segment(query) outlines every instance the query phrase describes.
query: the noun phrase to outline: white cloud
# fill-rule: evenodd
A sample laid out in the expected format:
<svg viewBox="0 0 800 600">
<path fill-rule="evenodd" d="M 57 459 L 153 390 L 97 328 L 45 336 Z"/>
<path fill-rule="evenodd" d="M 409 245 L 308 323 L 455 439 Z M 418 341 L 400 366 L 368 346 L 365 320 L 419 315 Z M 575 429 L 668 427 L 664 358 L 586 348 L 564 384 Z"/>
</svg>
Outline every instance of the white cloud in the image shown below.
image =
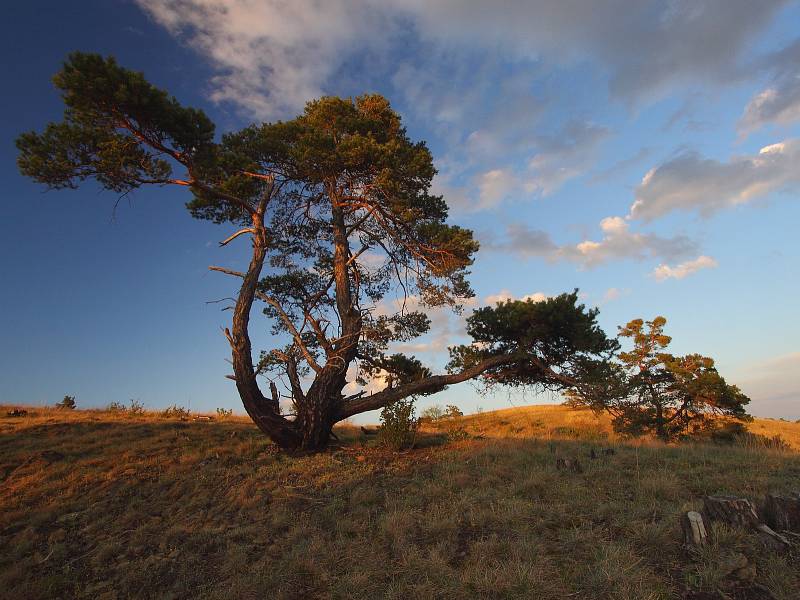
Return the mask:
<svg viewBox="0 0 800 600">
<path fill-rule="evenodd" d="M 488 306 L 493 306 L 500 302 L 504 302 L 517 299 L 511 292 L 507 289 L 504 289 L 497 293 L 487 296 L 484 300 L 484 304 Z M 523 301 L 541 302 L 547 299 L 547 295 L 541 292 L 535 292 L 537 293 L 528 294 L 523 296 L 518 299 Z"/>
<path fill-rule="evenodd" d="M 672 267 L 666 264 L 662 264 L 655 268 L 652 274 L 659 281 L 663 281 L 667 279 L 682 279 L 689 275 L 693 274 L 702 269 L 718 267 L 718 262 L 714 259 L 704 255 L 696 258 L 696 259 L 684 262 Z"/>
<path fill-rule="evenodd" d="M 607 217 L 601 221 L 600 226 L 604 236 L 598 241 L 586 240 L 574 245 L 561 246 L 556 252 L 555 257 L 577 263 L 588 269 L 611 261 L 623 259 L 664 258 L 673 258 L 685 255 L 695 248 L 695 244 L 686 236 L 677 236 L 666 238 L 656 234 L 631 232 L 627 221 L 620 217 Z"/>
<path fill-rule="evenodd" d="M 632 232 L 629 229 L 629 222 L 618 216 L 604 218 L 600 223 L 600 229 L 604 233 L 599 241 L 585 240 L 576 244 L 557 245 L 545 231 L 529 229 L 519 224 L 509 225 L 502 242 L 490 236 L 484 236 L 481 242 L 484 248 L 496 251 L 513 253 L 526 258 L 540 257 L 552 262 L 561 261 L 573 262 L 585 268 L 592 268 L 611 261 L 629 259 L 659 258 L 663 260 L 672 260 L 687 256 L 696 251 L 696 243 L 683 235 L 664 237 L 656 234 Z"/>
<path fill-rule="evenodd" d="M 797 187 L 800 182 L 800 139 L 790 139 L 762 148 L 758 154 L 734 157 L 728 163 L 702 157 L 694 153 L 683 154 L 649 171 L 636 189 L 635 198 L 630 210 L 630 217 L 639 219 L 651 220 L 676 210 L 695 211 L 707 215 L 727 207 L 746 203 L 775 191 Z"/>
<path fill-rule="evenodd" d="M 240 107 L 248 114 L 263 119 L 292 116 L 309 100 L 322 95 L 326 84 L 355 49 L 379 51 L 386 37 L 378 32 L 386 31 L 388 15 L 368 1 L 328 0 L 321 2 L 298 0 L 287 2 L 280 0 L 136 0 L 151 18 L 208 59 L 218 72 L 211 81 L 211 100 L 218 102 L 228 102 Z"/>
</svg>

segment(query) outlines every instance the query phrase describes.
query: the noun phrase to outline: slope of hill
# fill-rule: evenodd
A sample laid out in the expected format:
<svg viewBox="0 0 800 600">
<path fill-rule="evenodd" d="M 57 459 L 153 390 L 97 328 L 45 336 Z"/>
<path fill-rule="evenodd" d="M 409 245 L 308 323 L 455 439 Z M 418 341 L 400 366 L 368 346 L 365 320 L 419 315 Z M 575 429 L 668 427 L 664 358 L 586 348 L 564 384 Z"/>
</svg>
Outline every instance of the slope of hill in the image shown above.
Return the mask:
<svg viewBox="0 0 800 600">
<path fill-rule="evenodd" d="M 758 499 L 768 492 L 800 488 L 800 424 L 757 420 L 752 429 L 769 437 L 779 434 L 795 449 L 711 444 L 664 446 L 651 441 L 625 443 L 611 435 L 608 422 L 584 411 L 538 406 L 482 414 L 428 427 L 417 449 L 395 455 L 371 446 L 353 429 L 338 429 L 342 444 L 321 455 L 301 457 L 283 456 L 246 419 L 194 422 L 96 412 L 32 409 L 28 417 L 0 417 L 0 598 L 466 598 L 776 598 L 786 600 L 800 598 L 800 561 L 796 555 L 767 553 L 748 532 L 714 526 L 711 545 L 697 554 L 682 549 L 678 521 L 681 512 L 699 506 L 703 495 L 728 492 Z M 583 473 L 556 471 L 555 457 L 579 457 Z M 612 447 L 616 453 L 591 460 L 589 452 Z"/>
</svg>

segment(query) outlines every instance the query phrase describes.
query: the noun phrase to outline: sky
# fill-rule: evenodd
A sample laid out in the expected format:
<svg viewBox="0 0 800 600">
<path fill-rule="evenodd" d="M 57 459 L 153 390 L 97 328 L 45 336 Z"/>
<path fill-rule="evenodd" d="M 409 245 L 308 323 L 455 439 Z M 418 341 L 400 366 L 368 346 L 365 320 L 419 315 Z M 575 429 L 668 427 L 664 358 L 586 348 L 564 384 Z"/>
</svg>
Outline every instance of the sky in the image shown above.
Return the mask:
<svg viewBox="0 0 800 600">
<path fill-rule="evenodd" d="M 0 403 L 51 404 L 70 393 L 83 408 L 136 399 L 153 409 L 177 403 L 197 411 L 242 407 L 229 374 L 228 347 L 221 331 L 231 317 L 215 301 L 235 294 L 235 283 L 207 269 L 208 265 L 242 266 L 247 257 L 246 245 L 217 247 L 231 230 L 189 217 L 181 190 L 143 189 L 121 199 L 90 184 L 73 191 L 46 191 L 17 173 L 15 137 L 61 118 L 63 105 L 49 80 L 73 50 L 112 55 L 188 105 L 204 109 L 224 134 L 255 122 L 293 118 L 311 98 L 383 93 L 401 115 L 411 137 L 427 141 L 438 169 L 433 188 L 449 202 L 451 222 L 473 229 L 482 246 L 471 275 L 476 307 L 509 298 L 539 299 L 579 288 L 583 303 L 600 308 L 599 322 L 610 335 L 631 319 L 665 316 L 674 354 L 698 352 L 713 357 L 721 374 L 751 397 L 751 414 L 800 419 L 800 267 L 800 3 L 782 0 L 508 0 L 489 2 L 462 0 L 87 0 L 69 3 L 32 0 L 5 4 L 0 30 L 0 77 L 5 81 L 0 129 L 0 272 Z M 447 345 L 464 342 L 464 317 L 432 312 L 432 332 L 405 348 L 438 370 L 447 362 Z M 536 392 L 484 395 L 462 383 L 419 404 L 457 404 L 466 412 L 559 400 Z M 252 333 L 255 348 L 272 348 L 268 324 L 254 319 Z"/>
</svg>

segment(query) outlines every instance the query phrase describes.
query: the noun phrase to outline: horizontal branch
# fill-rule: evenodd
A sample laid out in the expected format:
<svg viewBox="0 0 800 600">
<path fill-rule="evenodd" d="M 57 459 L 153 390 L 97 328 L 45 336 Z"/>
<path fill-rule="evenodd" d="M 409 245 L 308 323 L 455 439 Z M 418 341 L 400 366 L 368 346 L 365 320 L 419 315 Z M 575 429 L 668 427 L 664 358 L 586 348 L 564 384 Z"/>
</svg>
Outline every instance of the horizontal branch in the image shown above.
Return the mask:
<svg viewBox="0 0 800 600">
<path fill-rule="evenodd" d="M 447 385 L 459 383 L 475 378 L 490 369 L 519 360 L 519 355 L 509 354 L 488 358 L 458 373 L 432 376 L 367 396 L 355 398 L 344 404 L 337 418 L 341 420 L 357 414 L 381 408 L 393 402 L 410 396 L 439 391 Z"/>
</svg>

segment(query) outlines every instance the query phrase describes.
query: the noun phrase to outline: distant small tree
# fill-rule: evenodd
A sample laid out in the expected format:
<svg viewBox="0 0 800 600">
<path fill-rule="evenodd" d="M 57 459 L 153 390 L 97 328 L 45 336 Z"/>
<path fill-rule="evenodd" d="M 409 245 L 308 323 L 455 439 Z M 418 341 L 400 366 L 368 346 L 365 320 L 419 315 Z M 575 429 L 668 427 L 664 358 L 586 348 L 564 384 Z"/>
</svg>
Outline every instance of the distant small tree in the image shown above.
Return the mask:
<svg viewBox="0 0 800 600">
<path fill-rule="evenodd" d="M 664 334 L 665 318 L 660 316 L 651 321 L 633 320 L 619 330 L 619 337 L 632 339 L 633 349 L 618 354 L 618 359 L 597 365 L 591 377 L 583 378 L 584 384 L 568 391 L 569 403 L 588 406 L 599 411 L 605 411 L 612 415 L 614 428 L 618 432 L 633 435 L 652 433 L 666 441 L 695 430 L 707 430 L 712 417 L 721 415 L 741 421 L 752 420 L 744 409 L 749 400 L 735 385 L 729 385 L 715 368 L 713 359 L 697 354 L 675 356 L 665 351 L 672 338 Z"/>
<path fill-rule="evenodd" d="M 454 405 L 447 405 L 445 409 L 444 417 L 452 419 L 464 416 L 462 411 L 458 407 Z"/>
<path fill-rule="evenodd" d="M 74 396 L 65 395 L 63 399 L 58 403 L 55 404 L 55 407 L 59 409 L 68 409 L 72 410 L 76 408 L 76 400 Z"/>
<path fill-rule="evenodd" d="M 427 408 L 422 411 L 420 418 L 424 421 L 435 421 L 442 418 L 445 413 L 444 408 L 440 405 L 436 404 Z"/>
</svg>

